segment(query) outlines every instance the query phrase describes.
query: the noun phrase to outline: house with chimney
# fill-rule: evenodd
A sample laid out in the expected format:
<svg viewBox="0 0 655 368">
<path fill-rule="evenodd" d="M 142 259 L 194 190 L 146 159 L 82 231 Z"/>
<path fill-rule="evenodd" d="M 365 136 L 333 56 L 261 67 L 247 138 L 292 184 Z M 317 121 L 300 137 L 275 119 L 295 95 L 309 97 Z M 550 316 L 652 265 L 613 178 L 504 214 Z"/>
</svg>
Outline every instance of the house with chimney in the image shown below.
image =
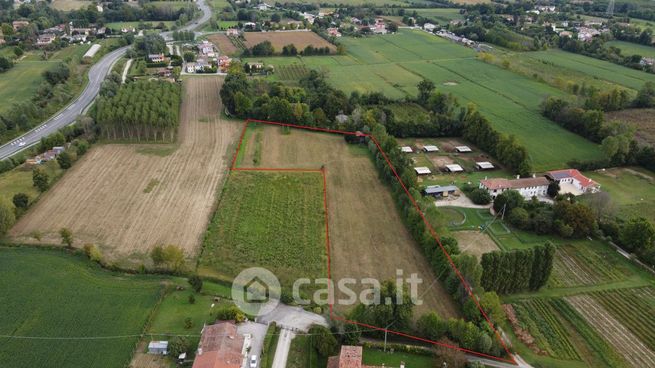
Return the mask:
<svg viewBox="0 0 655 368">
<path fill-rule="evenodd" d="M 212 325 L 207 325 L 202 329 L 201 336 L 196 355 L 192 368 L 241 368 L 247 357 L 247 352 L 244 346 L 245 339 L 243 335 L 238 334 L 236 325 L 234 321 L 219 321 Z"/>
</svg>

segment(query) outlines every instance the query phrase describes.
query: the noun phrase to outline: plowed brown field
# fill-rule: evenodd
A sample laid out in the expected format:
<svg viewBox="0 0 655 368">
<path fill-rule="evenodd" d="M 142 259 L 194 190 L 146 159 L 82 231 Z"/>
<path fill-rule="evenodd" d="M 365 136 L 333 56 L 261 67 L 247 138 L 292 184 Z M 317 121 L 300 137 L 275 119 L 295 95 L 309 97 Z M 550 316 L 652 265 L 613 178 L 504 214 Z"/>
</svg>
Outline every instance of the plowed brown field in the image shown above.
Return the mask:
<svg viewBox="0 0 655 368">
<path fill-rule="evenodd" d="M 145 259 L 144 255 L 157 245 L 173 244 L 181 247 L 189 258 L 197 255 L 202 237 L 213 209 L 217 192 L 227 172 L 228 157 L 235 145 L 240 125 L 220 118 L 221 105 L 218 95 L 223 78 L 190 78 L 184 82 L 184 99 L 181 109 L 181 120 L 178 145 L 141 145 L 109 144 L 96 146 L 69 170 L 14 227 L 9 234 L 17 242 L 59 244 L 58 230 L 63 227 L 71 228 L 75 240 L 73 246 L 80 247 L 87 243 L 97 244 L 109 260 L 125 262 L 129 265 L 137 265 Z M 41 234 L 41 240 L 36 240 L 35 233 Z"/>
<path fill-rule="evenodd" d="M 315 33 L 310 31 L 287 31 L 283 32 L 245 32 L 244 34 L 246 47 L 250 48 L 264 41 L 270 41 L 274 48 L 276 53 L 281 53 L 283 47 L 290 44 L 295 45 L 298 51 L 302 51 L 306 47 L 310 45 L 314 47 L 329 47 L 332 52 L 336 50 L 335 46 Z"/>
</svg>

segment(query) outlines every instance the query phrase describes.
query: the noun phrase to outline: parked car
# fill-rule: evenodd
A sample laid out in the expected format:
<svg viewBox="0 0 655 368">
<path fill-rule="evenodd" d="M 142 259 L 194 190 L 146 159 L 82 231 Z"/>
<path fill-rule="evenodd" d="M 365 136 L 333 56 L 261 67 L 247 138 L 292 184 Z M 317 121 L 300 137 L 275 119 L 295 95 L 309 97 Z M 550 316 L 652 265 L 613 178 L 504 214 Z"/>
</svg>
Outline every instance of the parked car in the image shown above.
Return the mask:
<svg viewBox="0 0 655 368">
<path fill-rule="evenodd" d="M 250 368 L 257 368 L 257 357 L 256 355 L 252 355 L 250 361 Z"/>
</svg>

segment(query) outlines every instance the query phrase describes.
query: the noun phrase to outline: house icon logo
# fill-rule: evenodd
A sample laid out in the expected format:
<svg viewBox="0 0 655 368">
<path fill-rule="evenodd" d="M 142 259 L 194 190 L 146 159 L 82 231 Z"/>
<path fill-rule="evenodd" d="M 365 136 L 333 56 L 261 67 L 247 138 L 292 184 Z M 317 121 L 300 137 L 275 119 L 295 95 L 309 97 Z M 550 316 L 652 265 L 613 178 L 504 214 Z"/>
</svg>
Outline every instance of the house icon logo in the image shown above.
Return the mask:
<svg viewBox="0 0 655 368">
<path fill-rule="evenodd" d="M 243 270 L 233 281 L 232 288 L 232 298 L 235 303 L 244 313 L 255 316 L 260 316 L 268 314 L 279 304 L 281 293 L 281 287 L 278 279 L 273 273 L 266 269 L 258 267 L 254 267 Z"/>
</svg>

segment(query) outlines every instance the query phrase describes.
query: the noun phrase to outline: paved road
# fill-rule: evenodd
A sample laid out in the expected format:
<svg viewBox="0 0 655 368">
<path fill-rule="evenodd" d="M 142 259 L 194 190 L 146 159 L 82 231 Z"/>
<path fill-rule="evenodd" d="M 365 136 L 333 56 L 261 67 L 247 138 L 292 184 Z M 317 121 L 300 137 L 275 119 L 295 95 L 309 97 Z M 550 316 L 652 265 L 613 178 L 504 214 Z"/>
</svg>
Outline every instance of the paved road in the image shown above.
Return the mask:
<svg viewBox="0 0 655 368">
<path fill-rule="evenodd" d="M 252 338 L 251 337 L 250 344 L 250 350 L 248 353 L 247 360 L 248 362 L 252 355 L 255 355 L 260 359 L 263 347 L 263 342 L 265 338 L 268 327 L 266 324 L 262 324 L 254 322 L 244 322 L 246 323 L 239 324 L 237 328 L 237 332 L 242 335 L 245 334 L 250 334 Z"/>
<path fill-rule="evenodd" d="M 310 312 L 306 311 L 299 307 L 290 306 L 280 303 L 274 310 L 263 316 L 257 317 L 257 322 L 268 324 L 275 321 L 279 327 L 298 331 L 307 332 L 313 324 L 329 327 L 327 320 L 323 316 Z"/>
<path fill-rule="evenodd" d="M 294 333 L 286 329 L 282 329 L 279 338 L 275 353 L 274 359 L 272 364 L 272 368 L 285 368 L 287 364 L 288 357 L 292 339 L 296 336 Z"/>
<path fill-rule="evenodd" d="M 40 142 L 41 138 L 53 133 L 62 128 L 75 122 L 76 118 L 88 107 L 98 94 L 103 80 L 107 76 L 115 62 L 124 55 L 129 47 L 122 47 L 107 54 L 91 67 L 88 74 L 89 82 L 81 94 L 66 107 L 58 112 L 48 120 L 19 137 L 9 142 L 4 145 L 0 146 L 0 160 L 5 159 Z M 202 12 L 202 16 L 181 28 L 181 30 L 194 30 L 199 26 L 209 20 L 211 16 L 211 8 L 206 4 L 205 0 L 198 0 L 197 4 Z M 172 40 L 172 32 L 165 32 L 161 34 L 166 40 Z"/>
</svg>

